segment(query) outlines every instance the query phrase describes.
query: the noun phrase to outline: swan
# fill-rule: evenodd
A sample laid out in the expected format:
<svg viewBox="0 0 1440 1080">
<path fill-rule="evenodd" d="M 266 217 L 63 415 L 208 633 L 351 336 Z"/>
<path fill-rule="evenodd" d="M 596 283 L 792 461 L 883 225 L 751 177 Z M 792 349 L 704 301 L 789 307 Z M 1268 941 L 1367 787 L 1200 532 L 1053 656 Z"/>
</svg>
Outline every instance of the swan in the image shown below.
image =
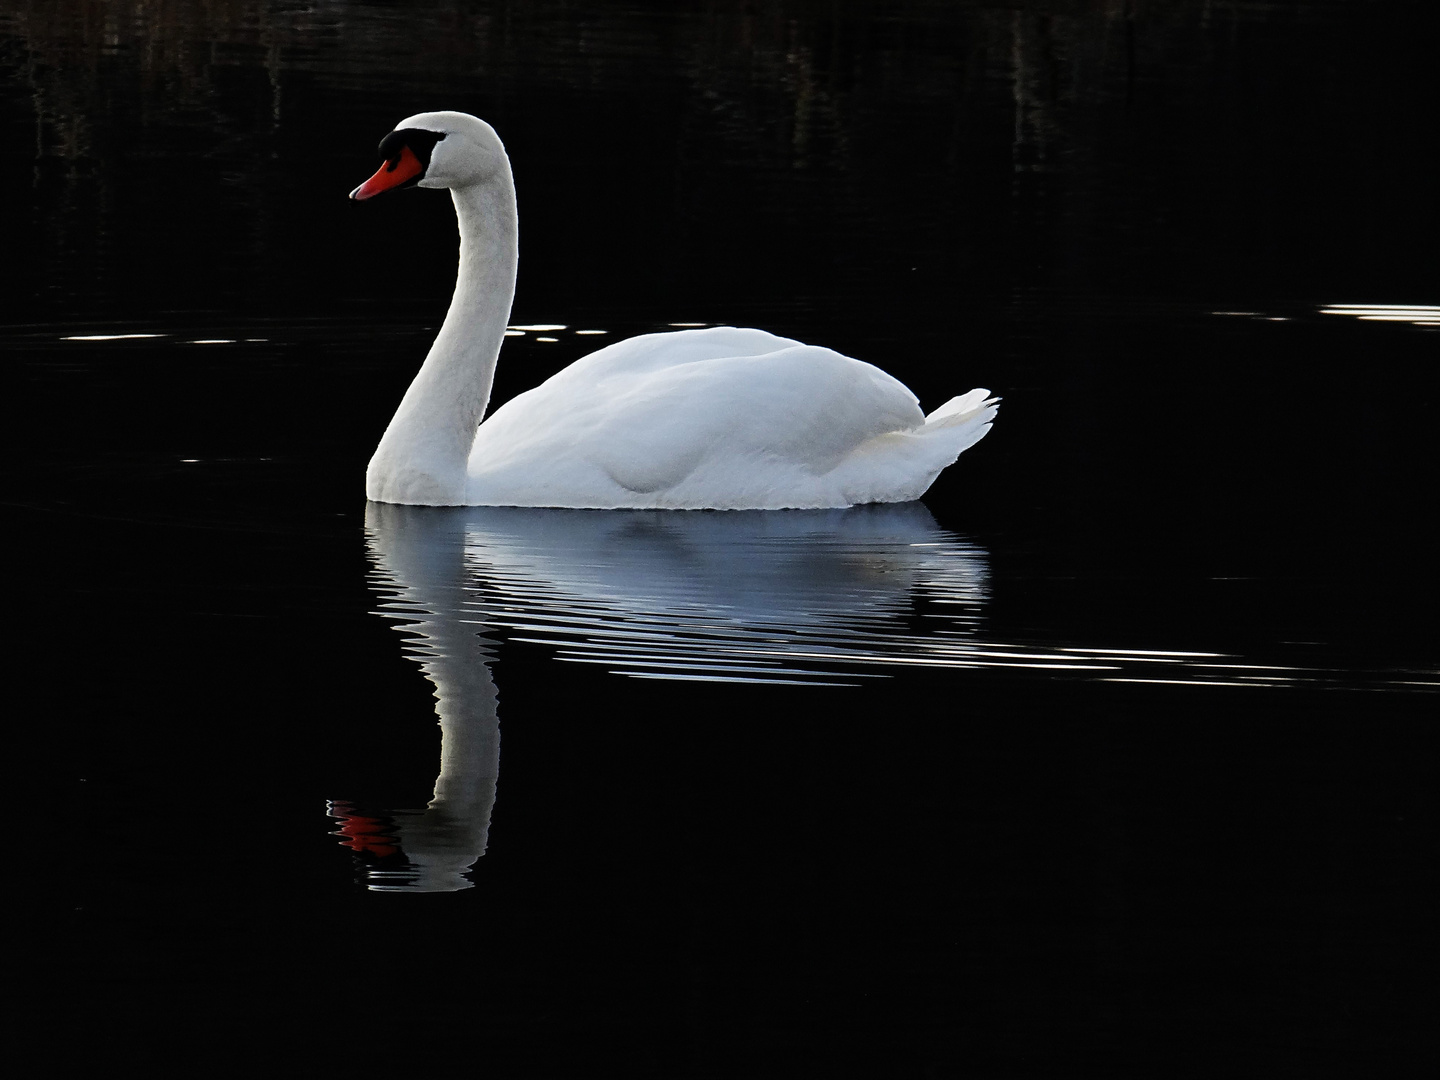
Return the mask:
<svg viewBox="0 0 1440 1080">
<path fill-rule="evenodd" d="M 879 368 L 833 351 L 753 329 L 724 326 L 636 336 L 602 348 L 506 403 L 482 422 L 512 305 L 518 255 L 517 210 L 510 161 L 493 127 L 468 113 L 444 111 L 415 114 L 401 121 L 380 143 L 383 166 L 349 195 L 356 201 L 406 187 L 449 188 L 458 219 L 460 243 L 457 283 L 444 323 L 369 462 L 365 484 L 369 500 L 397 504 L 670 509 L 818 509 L 916 500 L 958 455 L 987 434 L 998 405 L 986 389 L 972 389 L 925 415 L 912 391 Z"/>
</svg>

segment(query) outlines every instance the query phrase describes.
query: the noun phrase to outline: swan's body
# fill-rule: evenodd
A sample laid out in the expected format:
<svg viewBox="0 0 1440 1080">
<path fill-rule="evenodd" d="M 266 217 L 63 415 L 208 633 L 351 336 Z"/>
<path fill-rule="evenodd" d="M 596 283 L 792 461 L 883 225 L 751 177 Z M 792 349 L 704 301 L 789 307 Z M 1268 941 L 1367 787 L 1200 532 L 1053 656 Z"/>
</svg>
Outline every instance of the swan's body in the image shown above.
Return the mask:
<svg viewBox="0 0 1440 1080">
<path fill-rule="evenodd" d="M 541 506 L 587 508 L 763 509 L 832 507 L 917 499 L 956 457 L 988 432 L 997 404 L 983 388 L 952 399 L 927 417 L 905 385 L 870 364 L 754 329 L 723 327 L 639 336 L 598 350 L 503 406 L 481 424 L 513 296 L 518 247 L 514 190 L 507 156 L 491 127 L 464 113 L 426 113 L 405 119 L 382 145 L 388 164 L 351 195 L 362 199 L 403 183 L 451 188 L 462 238 L 456 293 L 437 339 L 380 442 L 366 474 L 369 499 L 404 504 Z"/>
</svg>

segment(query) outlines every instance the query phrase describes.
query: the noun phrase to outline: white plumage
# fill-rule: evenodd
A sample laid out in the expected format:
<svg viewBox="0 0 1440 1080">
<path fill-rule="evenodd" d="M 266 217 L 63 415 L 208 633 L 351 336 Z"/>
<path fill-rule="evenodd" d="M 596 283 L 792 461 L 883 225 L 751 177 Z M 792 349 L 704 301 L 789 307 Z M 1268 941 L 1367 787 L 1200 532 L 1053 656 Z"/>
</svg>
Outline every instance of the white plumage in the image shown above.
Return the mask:
<svg viewBox="0 0 1440 1080">
<path fill-rule="evenodd" d="M 906 386 L 873 365 L 759 330 L 723 327 L 644 335 L 606 346 L 502 406 L 476 428 L 486 405 L 513 295 L 516 258 L 516 212 L 508 158 L 492 128 L 461 113 L 427 113 L 403 120 L 386 146 L 440 136 L 427 160 L 408 159 L 420 186 L 450 188 L 461 231 L 460 267 L 454 299 L 436 342 L 377 448 L 366 476 L 370 499 L 395 503 L 539 506 L 587 508 L 762 509 L 835 507 L 917 499 L 959 454 L 987 434 L 998 404 L 981 388 L 952 399 L 926 417 Z M 401 182 L 393 159 L 352 195 L 363 199 Z"/>
</svg>

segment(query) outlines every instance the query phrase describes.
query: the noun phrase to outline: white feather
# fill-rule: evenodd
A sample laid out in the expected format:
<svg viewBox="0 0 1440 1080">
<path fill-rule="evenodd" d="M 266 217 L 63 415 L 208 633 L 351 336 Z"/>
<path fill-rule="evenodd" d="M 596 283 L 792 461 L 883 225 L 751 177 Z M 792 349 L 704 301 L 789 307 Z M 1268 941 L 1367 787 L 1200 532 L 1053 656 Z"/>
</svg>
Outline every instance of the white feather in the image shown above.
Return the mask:
<svg viewBox="0 0 1440 1080">
<path fill-rule="evenodd" d="M 905 385 L 868 363 L 758 330 L 723 327 L 645 335 L 603 347 L 498 409 L 476 429 L 486 404 L 513 294 L 517 252 L 514 192 L 508 159 L 492 128 L 460 113 L 430 113 L 409 118 L 396 127 L 441 132 L 420 186 L 450 188 L 461 231 L 460 265 L 454 300 L 436 341 L 381 441 L 367 473 L 367 494 L 373 500 L 398 503 L 620 508 L 760 509 L 836 507 L 917 499 L 957 456 L 987 433 L 997 405 L 982 388 L 952 399 L 927 417 Z"/>
</svg>

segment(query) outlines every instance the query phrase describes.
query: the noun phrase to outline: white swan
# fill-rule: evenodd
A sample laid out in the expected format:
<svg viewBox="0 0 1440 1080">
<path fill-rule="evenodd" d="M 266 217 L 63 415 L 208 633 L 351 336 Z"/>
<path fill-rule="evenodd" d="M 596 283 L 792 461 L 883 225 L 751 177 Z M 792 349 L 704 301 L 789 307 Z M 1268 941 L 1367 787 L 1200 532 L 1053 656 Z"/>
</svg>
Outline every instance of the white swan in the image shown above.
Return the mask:
<svg viewBox="0 0 1440 1080">
<path fill-rule="evenodd" d="M 458 281 L 444 324 L 369 462 L 365 487 L 371 501 L 425 505 L 499 505 L 598 508 L 750 509 L 823 508 L 917 499 L 959 454 L 987 434 L 997 403 L 984 388 L 953 398 L 926 417 L 906 386 L 873 365 L 754 329 L 724 327 L 644 335 L 604 347 L 502 406 L 481 424 L 513 298 L 518 251 L 516 203 L 510 164 L 500 139 L 488 124 L 466 113 L 434 112 L 409 116 L 379 144 L 385 164 L 350 196 L 359 201 L 399 187 L 450 188 L 461 235 Z"/>
</svg>

